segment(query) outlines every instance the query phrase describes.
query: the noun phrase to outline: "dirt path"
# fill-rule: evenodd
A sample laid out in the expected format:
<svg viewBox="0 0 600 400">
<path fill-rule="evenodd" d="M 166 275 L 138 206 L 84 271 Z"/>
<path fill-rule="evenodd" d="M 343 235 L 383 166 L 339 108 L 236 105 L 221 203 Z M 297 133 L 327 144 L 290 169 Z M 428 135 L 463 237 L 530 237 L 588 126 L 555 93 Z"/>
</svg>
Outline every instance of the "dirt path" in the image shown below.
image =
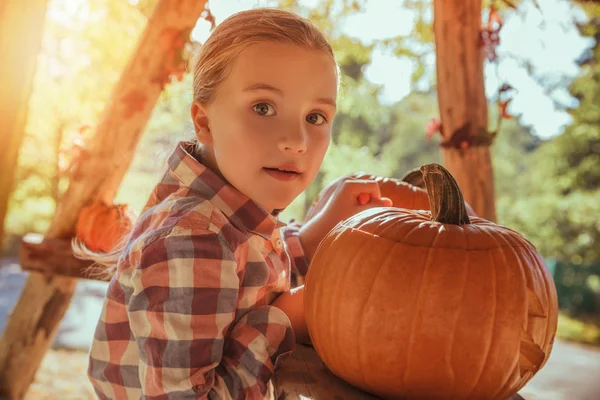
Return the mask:
<svg viewBox="0 0 600 400">
<path fill-rule="evenodd" d="M 560 341 L 557 340 L 547 364 L 528 384 L 520 393 L 527 400 L 600 400 L 600 348 Z"/>
</svg>

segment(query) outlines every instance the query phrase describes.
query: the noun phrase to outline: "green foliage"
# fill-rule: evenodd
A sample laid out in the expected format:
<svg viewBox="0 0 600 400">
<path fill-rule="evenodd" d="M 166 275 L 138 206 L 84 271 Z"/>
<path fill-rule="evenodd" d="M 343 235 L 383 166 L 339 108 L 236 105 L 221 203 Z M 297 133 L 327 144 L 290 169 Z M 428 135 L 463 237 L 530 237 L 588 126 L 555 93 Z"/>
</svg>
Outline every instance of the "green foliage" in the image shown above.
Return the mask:
<svg viewBox="0 0 600 400">
<path fill-rule="evenodd" d="M 558 295 L 558 307 L 573 316 L 581 317 L 592 316 L 599 316 L 600 306 L 600 264 L 594 265 L 575 265 L 549 260 L 548 264 L 552 271 Z M 596 320 L 600 323 L 600 319 Z"/>
<path fill-rule="evenodd" d="M 557 333 L 557 337 L 562 338 L 560 339 L 595 345 L 600 345 L 600 321 L 588 318 L 584 319 L 576 319 L 571 317 L 565 313 L 559 313 Z"/>
<path fill-rule="evenodd" d="M 437 99 L 435 92 L 414 92 L 393 106 L 393 126 L 390 132 L 389 142 L 385 144 L 382 157 L 389 163 L 393 165 L 392 175 L 399 178 L 411 169 L 427 163 L 441 163 L 441 154 L 438 146 L 439 140 L 426 140 L 425 126 L 431 119 L 438 116 Z"/>
<path fill-rule="evenodd" d="M 581 103 L 571 111 L 573 122 L 563 134 L 543 144 L 533 153 L 518 164 L 522 173 L 513 175 L 513 189 L 507 186 L 499 193 L 498 202 L 502 222 L 524 234 L 538 249 L 545 256 L 576 265 L 591 265 L 600 263 L 600 222 L 597 217 L 600 213 L 600 66 L 600 47 L 597 42 L 582 67 L 580 75 L 571 85 L 570 91 Z M 600 27 L 598 17 L 600 8 L 589 8 L 591 20 L 582 27 L 582 32 L 589 36 L 599 38 Z"/>
<path fill-rule="evenodd" d="M 517 183 L 520 177 L 527 174 L 528 161 L 530 156 L 541 144 L 542 140 L 532 134 L 530 129 L 520 126 L 515 119 L 503 121 L 500 132 L 495 139 L 491 149 L 493 162 L 495 185 L 495 190 L 500 222 L 504 223 L 504 213 L 511 211 L 503 209 L 501 202 L 505 199 L 510 203 L 515 198 L 523 197 L 523 188 Z M 495 111 L 493 111 L 491 120 L 495 120 Z"/>
</svg>

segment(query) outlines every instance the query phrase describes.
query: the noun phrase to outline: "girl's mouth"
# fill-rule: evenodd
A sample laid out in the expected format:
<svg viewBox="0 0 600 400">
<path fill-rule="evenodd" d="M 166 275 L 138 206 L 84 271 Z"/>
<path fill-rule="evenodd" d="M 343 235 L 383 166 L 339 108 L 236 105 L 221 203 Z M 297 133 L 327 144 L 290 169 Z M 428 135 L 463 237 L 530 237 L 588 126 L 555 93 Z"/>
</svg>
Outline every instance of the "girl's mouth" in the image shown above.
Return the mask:
<svg viewBox="0 0 600 400">
<path fill-rule="evenodd" d="M 267 174 L 276 179 L 282 181 L 291 181 L 296 179 L 300 176 L 299 172 L 292 170 L 288 170 L 281 168 L 270 168 L 264 167 L 263 169 Z"/>
</svg>

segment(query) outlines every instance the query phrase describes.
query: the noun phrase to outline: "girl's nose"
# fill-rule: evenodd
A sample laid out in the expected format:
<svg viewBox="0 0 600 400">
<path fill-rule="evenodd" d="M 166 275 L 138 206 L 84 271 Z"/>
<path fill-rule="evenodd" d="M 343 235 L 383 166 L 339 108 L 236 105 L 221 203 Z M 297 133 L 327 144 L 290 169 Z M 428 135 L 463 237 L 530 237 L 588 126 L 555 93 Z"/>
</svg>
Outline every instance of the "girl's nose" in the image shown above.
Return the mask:
<svg viewBox="0 0 600 400">
<path fill-rule="evenodd" d="M 307 135 L 304 127 L 300 126 L 291 129 L 286 129 L 279 139 L 278 147 L 282 152 L 296 154 L 305 154 L 307 147 Z"/>
</svg>

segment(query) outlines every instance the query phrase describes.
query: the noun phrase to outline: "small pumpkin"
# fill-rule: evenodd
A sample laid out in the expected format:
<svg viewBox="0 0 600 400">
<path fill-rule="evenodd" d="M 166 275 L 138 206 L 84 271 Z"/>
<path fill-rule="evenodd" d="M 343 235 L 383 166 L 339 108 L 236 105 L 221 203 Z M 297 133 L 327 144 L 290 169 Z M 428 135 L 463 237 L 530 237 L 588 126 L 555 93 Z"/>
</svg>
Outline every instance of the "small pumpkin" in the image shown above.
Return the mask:
<svg viewBox="0 0 600 400">
<path fill-rule="evenodd" d="M 133 217 L 128 211 L 128 206 L 125 204 L 107 204 L 101 201 L 99 201 L 83 208 L 78 218 L 76 226 L 76 236 L 90 249 L 94 251 L 107 252 L 111 250 L 122 238 L 130 232 L 133 226 Z"/>
<path fill-rule="evenodd" d="M 547 361 L 551 351 L 557 326 L 557 296 L 551 275 L 533 245 L 517 232 L 477 217 L 468 217 L 460 189 L 448 171 L 435 163 L 421 167 L 433 211 L 411 210 L 388 207 L 366 210 L 344 221 L 331 230 L 318 247 L 305 280 L 305 316 L 312 343 L 323 361 L 332 372 L 356 387 L 388 399 L 506 399 L 513 395 L 529 381 Z"/>
<path fill-rule="evenodd" d="M 379 185 L 382 196 L 390 198 L 394 207 L 412 209 L 420 209 L 429 210 L 429 202 L 426 190 L 402 180 L 364 172 L 355 172 L 355 173 L 343 176 L 333 181 L 323 189 L 315 201 L 308 210 L 304 220 L 306 222 L 313 218 L 318 212 L 322 210 L 339 185 L 342 184 L 345 180 L 354 179 L 375 180 Z M 466 207 L 470 215 L 477 215 L 467 203 Z"/>
</svg>

